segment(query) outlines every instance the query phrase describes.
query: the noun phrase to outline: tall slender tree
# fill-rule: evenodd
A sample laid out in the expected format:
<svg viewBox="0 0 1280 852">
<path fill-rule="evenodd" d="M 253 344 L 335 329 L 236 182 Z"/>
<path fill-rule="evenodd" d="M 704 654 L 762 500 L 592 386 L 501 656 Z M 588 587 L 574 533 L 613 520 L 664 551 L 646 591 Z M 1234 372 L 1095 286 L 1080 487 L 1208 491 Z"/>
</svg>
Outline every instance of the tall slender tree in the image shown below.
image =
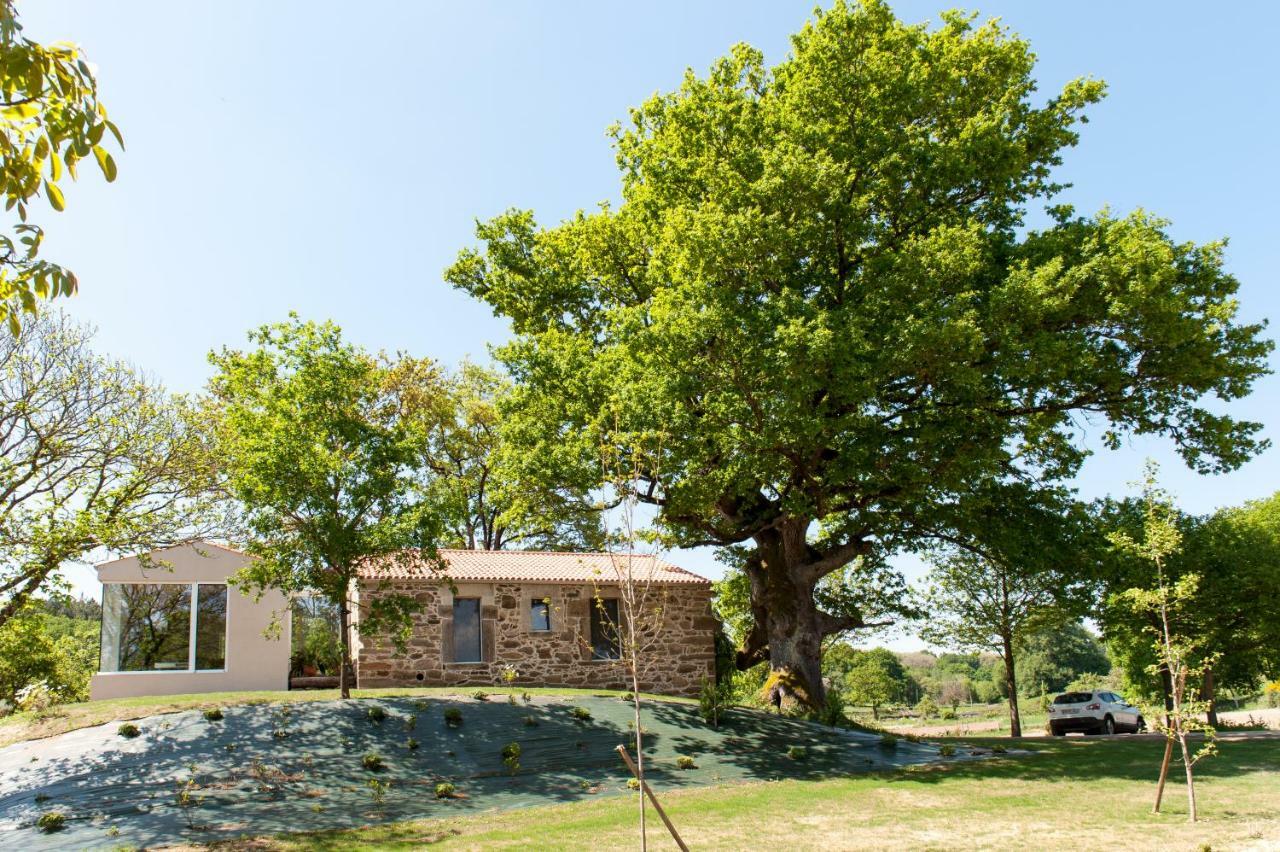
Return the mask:
<svg viewBox="0 0 1280 852">
<path fill-rule="evenodd" d="M 1012 737 L 1022 736 L 1017 677 L 1017 654 L 1024 642 L 1040 630 L 1073 622 L 1087 610 L 1094 557 L 1106 542 L 1094 530 L 1084 509 L 1052 491 L 1008 487 L 989 487 L 966 498 L 946 522 L 932 532 L 938 545 L 932 551 L 933 569 L 927 577 L 921 609 L 928 614 L 920 633 L 926 640 L 941 646 L 996 653 L 1002 661 Z"/>
<path fill-rule="evenodd" d="M 481 249 L 463 251 L 445 278 L 511 319 L 517 337 L 498 351 L 517 383 L 512 411 L 525 476 L 584 486 L 600 480 L 597 449 L 621 423 L 620 447 L 645 432 L 665 431 L 661 470 L 640 492 L 675 545 L 745 546 L 755 624 L 741 660 L 765 657 L 793 700 L 817 710 L 824 702 L 819 660 L 824 637 L 859 627 L 861 615 L 826 611 L 814 593 L 822 579 L 859 558 L 896 549 L 912 527 L 985 481 L 1071 475 L 1082 461 L 1077 418 L 1098 418 L 1113 442 L 1127 433 L 1170 435 L 1188 462 L 1201 470 L 1232 469 L 1258 450 L 1257 424 L 1238 422 L 1201 404 L 1204 397 L 1239 398 L 1265 370 L 1270 344 L 1235 319 L 1237 282 L 1223 268 L 1222 243 L 1176 243 L 1150 214 L 1080 216 L 1058 205 L 1044 228 L 1024 228 L 1026 211 L 1061 189 L 1051 174 L 1104 84 L 1080 78 L 1038 104 L 1031 47 L 999 25 L 951 12 L 935 26 L 903 24 L 884 1 L 840 1 L 793 36 L 791 54 L 771 69 L 751 46 L 738 45 L 703 77 L 688 72 L 678 90 L 653 96 L 612 132 L 622 179 L 621 201 L 543 228 L 528 211 L 510 211 L 477 227 Z"/>
<path fill-rule="evenodd" d="M 304 322 L 294 316 L 288 322 L 265 326 L 248 335 L 257 348 L 248 351 L 224 350 L 209 357 L 217 372 L 210 382 L 210 421 L 226 488 L 245 508 L 250 552 L 258 557 L 236 576 L 242 587 L 249 590 L 318 591 L 338 609 L 341 649 L 340 686 L 342 697 L 349 697 L 352 680 L 352 591 L 359 567 L 371 559 L 413 558 L 408 549 L 421 549 L 428 560 L 433 559 L 439 524 L 420 493 L 414 467 L 420 449 L 388 376 L 375 357 L 344 341 L 336 324 Z M 401 639 L 414 605 L 408 596 L 381 593 L 358 626 L 361 636 L 371 639 L 381 631 Z"/>
</svg>

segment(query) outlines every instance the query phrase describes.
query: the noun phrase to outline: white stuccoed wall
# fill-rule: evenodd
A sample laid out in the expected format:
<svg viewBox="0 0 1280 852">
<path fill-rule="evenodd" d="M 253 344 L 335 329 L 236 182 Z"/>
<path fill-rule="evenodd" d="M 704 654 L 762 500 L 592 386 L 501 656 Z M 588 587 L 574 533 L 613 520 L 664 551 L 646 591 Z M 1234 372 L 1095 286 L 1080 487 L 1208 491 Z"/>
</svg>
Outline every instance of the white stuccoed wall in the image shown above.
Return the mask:
<svg viewBox="0 0 1280 852">
<path fill-rule="evenodd" d="M 270 591 L 257 601 L 229 587 L 227 598 L 226 670 L 213 672 L 164 671 L 99 673 L 91 677 L 90 690 L 92 700 L 140 696 L 252 690 L 287 690 L 290 649 L 290 615 L 286 596 L 280 592 Z M 211 544 L 163 549 L 150 555 L 154 565 L 146 566 L 136 557 L 128 557 L 96 566 L 100 582 L 160 583 L 224 582 L 253 557 Z M 263 634 L 271 623 L 273 612 L 278 614 L 282 628 L 279 639 L 268 639 Z"/>
</svg>

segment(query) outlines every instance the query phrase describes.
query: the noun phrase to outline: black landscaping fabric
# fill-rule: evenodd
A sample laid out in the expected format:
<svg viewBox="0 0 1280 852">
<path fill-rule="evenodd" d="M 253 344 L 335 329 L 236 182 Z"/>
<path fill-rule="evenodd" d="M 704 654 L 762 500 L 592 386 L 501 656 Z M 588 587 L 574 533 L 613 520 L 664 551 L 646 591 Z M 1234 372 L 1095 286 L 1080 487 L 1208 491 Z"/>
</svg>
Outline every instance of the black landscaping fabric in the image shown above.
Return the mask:
<svg viewBox="0 0 1280 852">
<path fill-rule="evenodd" d="M 530 704 L 499 691 L 482 702 L 470 697 L 417 699 L 406 697 L 230 706 L 221 721 L 208 721 L 198 709 L 135 721 L 142 734 L 131 740 L 117 735 L 118 722 L 0 749 L 0 848 L 47 849 L 161 845 L 225 840 L 239 836 L 346 827 L 575 801 L 603 795 L 637 795 L 626 788 L 627 772 L 615 748 L 632 740 L 632 705 L 615 697 L 533 698 Z M 692 704 L 646 702 L 643 718 L 647 778 L 656 792 L 744 780 L 829 777 L 941 760 L 937 746 L 902 740 L 887 749 L 876 735 L 835 729 L 749 710 L 729 710 L 716 729 L 703 722 Z M 34 826 L 38 816 L 54 809 L 67 817 L 63 831 L 46 835 Z M 502 760 L 503 746 L 520 743 L 519 767 L 514 775 Z M 190 809 L 178 806 L 178 788 L 192 778 Z M 435 784 L 454 783 L 458 798 L 436 799 Z M 381 804 L 375 802 L 369 779 L 390 783 Z M 362 764 L 366 754 L 380 755 L 384 768 L 371 771 Z M 451 728 L 444 715 L 452 707 L 463 713 L 461 723 Z M 678 756 L 692 756 L 697 768 L 678 769 Z M 589 710 L 590 720 L 575 719 L 573 707 Z M 386 713 L 379 723 L 368 714 L 375 705 Z M 801 758 L 787 755 L 793 745 L 805 749 Z M 973 756 L 963 748 L 955 760 Z"/>
</svg>

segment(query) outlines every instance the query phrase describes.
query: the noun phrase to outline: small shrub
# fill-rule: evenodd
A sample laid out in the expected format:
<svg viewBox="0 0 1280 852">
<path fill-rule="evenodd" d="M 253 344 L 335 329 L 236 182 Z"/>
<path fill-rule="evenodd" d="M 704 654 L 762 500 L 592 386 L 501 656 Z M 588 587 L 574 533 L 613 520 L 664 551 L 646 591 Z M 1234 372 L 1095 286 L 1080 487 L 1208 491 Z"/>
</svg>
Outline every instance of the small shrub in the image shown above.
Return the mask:
<svg viewBox="0 0 1280 852">
<path fill-rule="evenodd" d="M 417 750 L 419 747 L 419 742 L 413 738 L 409 738 L 406 743 L 406 747 L 410 750 Z"/>
<path fill-rule="evenodd" d="M 366 770 L 373 771 L 381 771 L 384 767 L 384 762 L 382 757 L 374 751 L 366 754 L 362 757 L 362 765 Z"/>
<path fill-rule="evenodd" d="M 957 717 L 957 713 L 955 709 L 950 707 L 942 710 L 939 717 L 945 720 L 955 720 Z"/>
<path fill-rule="evenodd" d="M 634 694 L 629 691 L 623 693 L 619 696 L 620 700 L 624 702 L 630 703 L 634 701 Z"/>
<path fill-rule="evenodd" d="M 56 811 L 50 811 L 42 814 L 36 821 L 36 825 L 39 830 L 45 833 L 53 833 L 62 830 L 65 826 L 66 817 L 62 812 Z"/>
<path fill-rule="evenodd" d="M 518 669 L 514 666 L 509 664 L 504 666 L 500 676 L 503 682 L 507 684 L 513 684 L 518 679 L 519 675 Z"/>
<path fill-rule="evenodd" d="M 513 706 L 517 706 L 519 702 L 518 701 L 517 697 L 513 692 L 508 695 L 508 703 Z"/>
<path fill-rule="evenodd" d="M 676 763 L 677 768 L 684 770 L 694 769 L 697 768 L 695 761 L 691 756 L 677 756 Z"/>
<path fill-rule="evenodd" d="M 950 757 L 955 755 L 956 750 L 954 745 L 945 744 L 939 747 L 939 755 L 943 757 Z"/>
<path fill-rule="evenodd" d="M 386 711 L 381 705 L 373 705 L 367 709 L 367 718 L 376 724 L 379 724 L 386 719 Z"/>
<path fill-rule="evenodd" d="M 272 731 L 273 738 L 279 739 L 283 739 L 288 737 L 289 733 L 287 729 L 281 728 L 277 728 Z"/>
<path fill-rule="evenodd" d="M 884 749 L 889 750 L 896 750 L 898 743 L 898 737 L 892 733 L 886 732 L 880 736 L 879 746 Z"/>
<path fill-rule="evenodd" d="M 807 749 L 803 746 L 794 745 L 789 747 L 786 753 L 787 757 L 796 761 L 802 761 L 807 759 Z"/>
<path fill-rule="evenodd" d="M 829 689 L 826 694 L 824 705 L 819 712 L 817 721 L 831 727 L 842 727 L 848 724 L 845 701 L 843 694 L 839 689 Z"/>
<path fill-rule="evenodd" d="M 475 690 L 471 695 L 472 698 L 478 701 L 488 701 L 489 697 L 488 693 L 482 690 Z"/>
<path fill-rule="evenodd" d="M 429 707 L 429 703 L 424 699 L 418 699 L 413 702 L 414 708 L 420 712 L 428 711 Z"/>
<path fill-rule="evenodd" d="M 592 786 L 590 782 L 585 779 L 581 779 L 579 782 L 579 788 L 584 791 L 589 791 Z"/>
<path fill-rule="evenodd" d="M 220 708 L 215 707 L 204 710 L 203 715 L 206 720 L 211 721 L 222 721 L 224 717 L 223 712 Z"/>
<path fill-rule="evenodd" d="M 923 719 L 929 719 L 937 717 L 939 710 L 937 703 L 930 697 L 926 695 L 914 707 L 915 712 Z"/>
<path fill-rule="evenodd" d="M 127 739 L 135 738 L 140 735 L 141 731 L 137 726 L 131 723 L 123 723 L 117 730 L 118 735 Z"/>
<path fill-rule="evenodd" d="M 526 705 L 531 703 L 534 697 L 528 692 L 526 691 L 521 693 L 521 699 Z"/>
<path fill-rule="evenodd" d="M 40 804 L 48 801 L 52 798 L 48 794 L 41 792 L 35 795 L 34 798 L 35 803 Z"/>
<path fill-rule="evenodd" d="M 996 744 L 992 746 L 992 752 L 996 754 L 1003 754 L 1007 753 L 1007 749 L 1004 745 L 1000 744 Z"/>
<path fill-rule="evenodd" d="M 699 714 L 705 723 L 717 728 L 724 701 L 724 692 L 712 679 L 704 677 L 701 682 L 699 693 Z"/>
<path fill-rule="evenodd" d="M 375 805 L 380 806 L 384 803 L 387 791 L 391 788 L 391 782 L 382 780 L 377 778 L 370 778 L 367 783 L 372 801 Z"/>
<path fill-rule="evenodd" d="M 587 721 L 592 718 L 592 714 L 587 708 L 579 706 L 575 706 L 571 708 L 570 713 L 573 718 L 578 721 Z"/>
<path fill-rule="evenodd" d="M 237 747 L 237 743 L 226 743 L 224 749 L 228 752 L 234 752 Z"/>
<path fill-rule="evenodd" d="M 416 728 L 417 720 L 417 715 L 411 714 L 404 718 L 404 726 L 407 731 L 412 731 Z"/>
<path fill-rule="evenodd" d="M 451 727 L 456 727 L 462 723 L 463 719 L 461 710 L 457 708 L 449 708 L 444 711 L 443 716 L 447 725 Z"/>
<path fill-rule="evenodd" d="M 441 799 L 451 798 L 455 796 L 456 790 L 455 785 L 449 782 L 440 782 L 435 785 L 434 792 L 436 798 Z"/>
<path fill-rule="evenodd" d="M 531 715 L 526 715 L 528 716 L 523 717 L 523 722 L 524 726 L 529 727 L 536 727 L 539 723 L 537 718 Z"/>
<path fill-rule="evenodd" d="M 507 767 L 509 772 L 514 775 L 518 772 L 520 767 L 519 760 L 522 752 L 522 748 L 518 742 L 513 741 L 509 743 L 502 748 L 501 754 L 503 762 Z"/>
<path fill-rule="evenodd" d="M 632 777 L 627 780 L 627 785 L 628 789 L 633 791 L 637 791 L 641 789 L 641 784 L 639 779 Z"/>
<path fill-rule="evenodd" d="M 189 778 L 178 786 L 175 798 L 175 804 L 182 809 L 183 816 L 189 828 L 194 831 L 196 827 L 195 822 L 194 810 L 200 803 L 200 799 L 193 794 L 199 788 L 194 779 Z"/>
</svg>

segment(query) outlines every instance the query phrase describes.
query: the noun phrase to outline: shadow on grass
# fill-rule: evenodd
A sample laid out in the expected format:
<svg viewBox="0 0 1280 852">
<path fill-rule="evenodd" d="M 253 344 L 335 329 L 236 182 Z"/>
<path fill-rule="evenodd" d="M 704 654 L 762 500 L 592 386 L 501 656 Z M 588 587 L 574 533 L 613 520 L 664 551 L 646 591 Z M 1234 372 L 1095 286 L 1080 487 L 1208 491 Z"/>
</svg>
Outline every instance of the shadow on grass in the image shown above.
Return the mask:
<svg viewBox="0 0 1280 852">
<path fill-rule="evenodd" d="M 918 783 L 935 783 L 968 778 L 1013 779 L 1036 781 L 1083 781 L 1092 780 L 1155 781 L 1166 743 L 1162 739 L 1076 738 L 1021 743 L 1013 739 L 987 740 L 968 738 L 957 743 L 957 751 L 966 751 L 968 742 L 978 749 L 988 749 L 995 741 L 1011 749 L 1026 749 L 1034 753 L 978 762 L 951 762 L 915 768 L 908 772 L 887 776 L 889 782 L 907 780 Z M 1280 766 L 1280 739 L 1240 740 L 1222 744 L 1218 755 L 1198 763 L 1195 770 L 1197 778 L 1228 777 L 1245 773 L 1277 770 Z M 1170 769 L 1181 777 L 1180 763 Z"/>
</svg>

